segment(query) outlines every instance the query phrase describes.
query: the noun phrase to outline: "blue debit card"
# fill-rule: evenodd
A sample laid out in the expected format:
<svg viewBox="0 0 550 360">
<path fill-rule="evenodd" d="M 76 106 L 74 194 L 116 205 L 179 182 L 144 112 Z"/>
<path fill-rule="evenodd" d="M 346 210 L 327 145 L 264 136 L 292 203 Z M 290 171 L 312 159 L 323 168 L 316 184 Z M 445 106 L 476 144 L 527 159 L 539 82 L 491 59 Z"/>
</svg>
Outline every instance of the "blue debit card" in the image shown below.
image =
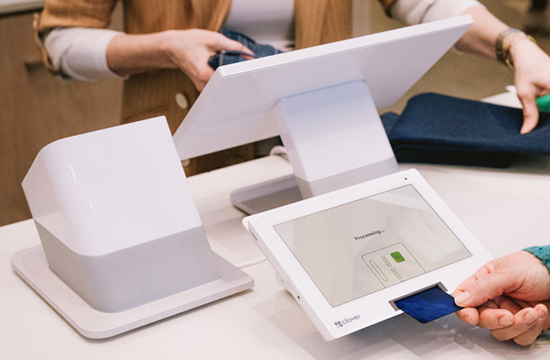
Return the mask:
<svg viewBox="0 0 550 360">
<path fill-rule="evenodd" d="M 462 309 L 462 308 L 456 305 L 453 297 L 438 287 L 433 287 L 405 298 L 395 301 L 395 305 L 413 318 L 422 323 L 426 323 Z"/>
</svg>

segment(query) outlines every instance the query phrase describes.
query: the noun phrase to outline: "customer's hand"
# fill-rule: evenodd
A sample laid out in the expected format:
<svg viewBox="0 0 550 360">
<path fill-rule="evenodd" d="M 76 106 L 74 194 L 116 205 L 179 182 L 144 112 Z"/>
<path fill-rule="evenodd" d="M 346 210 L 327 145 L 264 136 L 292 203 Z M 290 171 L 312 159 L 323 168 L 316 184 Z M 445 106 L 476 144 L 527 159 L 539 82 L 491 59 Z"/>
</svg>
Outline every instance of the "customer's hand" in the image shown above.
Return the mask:
<svg viewBox="0 0 550 360">
<path fill-rule="evenodd" d="M 517 95 L 523 106 L 524 122 L 520 132 L 524 134 L 531 131 L 538 123 L 539 117 L 539 113 L 536 102 L 537 98 L 545 95 L 550 94 L 550 57 L 535 44 L 528 39 L 524 39 L 515 43 L 510 50 L 515 68 L 515 75 L 514 79 L 517 91 Z"/>
<path fill-rule="evenodd" d="M 524 345 L 531 344 L 542 332 L 547 331 L 550 326 L 550 318 L 547 311 L 550 306 L 550 274 L 547 268 L 533 255 L 524 251 L 520 251 L 489 262 L 481 268 L 472 276 L 459 285 L 453 294 L 456 304 L 465 308 L 455 313 L 462 321 L 480 326 L 491 330 L 492 335 L 497 339 L 503 341 L 513 339 L 517 344 Z"/>
</svg>

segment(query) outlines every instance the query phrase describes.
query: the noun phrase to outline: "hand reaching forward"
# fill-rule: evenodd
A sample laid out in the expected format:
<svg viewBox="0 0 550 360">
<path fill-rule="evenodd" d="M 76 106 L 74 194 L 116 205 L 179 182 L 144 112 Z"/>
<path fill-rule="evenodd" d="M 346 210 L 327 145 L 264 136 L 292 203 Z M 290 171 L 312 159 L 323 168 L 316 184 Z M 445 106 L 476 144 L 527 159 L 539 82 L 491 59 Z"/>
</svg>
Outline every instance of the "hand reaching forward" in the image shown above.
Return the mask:
<svg viewBox="0 0 550 360">
<path fill-rule="evenodd" d="M 513 339 L 517 344 L 524 345 L 531 344 L 542 332 L 547 331 L 550 326 L 550 319 L 548 311 L 550 304 L 550 274 L 547 268 L 533 255 L 523 250 L 494 260 L 483 266 L 472 276 L 459 285 L 453 294 L 456 304 L 466 308 L 457 312 L 457 316 L 463 321 L 489 329 L 495 338 L 502 341 Z"/>
<path fill-rule="evenodd" d="M 190 29 L 188 30 L 170 30 L 157 33 L 138 35 L 123 34 L 115 37 L 110 41 L 107 50 L 107 63 L 112 70 L 120 75 L 127 75 L 160 69 L 180 69 L 187 74 L 197 89 L 201 92 L 215 71 L 207 63 L 209 58 L 222 50 L 235 50 L 252 54 L 252 51 L 239 42 L 232 40 L 217 32 L 199 29 Z"/>
<path fill-rule="evenodd" d="M 215 71 L 207 63 L 210 57 L 223 50 L 235 50 L 253 54 L 253 52 L 241 43 L 230 39 L 219 33 L 205 30 L 195 29 L 190 30 L 176 31 L 170 31 L 165 35 L 169 37 L 169 44 L 166 51 L 174 64 L 189 76 L 199 91 L 201 91 Z"/>
</svg>

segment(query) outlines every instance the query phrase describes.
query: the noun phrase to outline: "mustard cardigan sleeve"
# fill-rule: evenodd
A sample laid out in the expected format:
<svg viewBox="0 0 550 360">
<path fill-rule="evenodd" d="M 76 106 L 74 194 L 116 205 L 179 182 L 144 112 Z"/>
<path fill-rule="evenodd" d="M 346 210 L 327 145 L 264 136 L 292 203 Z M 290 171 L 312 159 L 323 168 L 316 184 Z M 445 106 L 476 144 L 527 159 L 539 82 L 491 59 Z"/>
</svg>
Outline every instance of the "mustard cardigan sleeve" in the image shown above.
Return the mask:
<svg viewBox="0 0 550 360">
<path fill-rule="evenodd" d="M 46 0 L 44 8 L 36 25 L 36 30 L 40 32 L 56 27 L 80 27 L 103 28 L 107 27 L 110 22 L 112 12 L 116 4 L 117 0 Z"/>
</svg>

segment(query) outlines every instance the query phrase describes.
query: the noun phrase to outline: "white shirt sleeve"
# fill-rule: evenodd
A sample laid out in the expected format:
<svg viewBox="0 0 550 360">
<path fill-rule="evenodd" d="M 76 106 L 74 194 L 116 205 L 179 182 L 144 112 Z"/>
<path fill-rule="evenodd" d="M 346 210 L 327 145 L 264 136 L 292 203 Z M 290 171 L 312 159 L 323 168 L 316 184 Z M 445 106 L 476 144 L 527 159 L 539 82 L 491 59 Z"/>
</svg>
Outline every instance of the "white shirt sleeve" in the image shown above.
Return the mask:
<svg viewBox="0 0 550 360">
<path fill-rule="evenodd" d="M 391 9 L 392 17 L 408 25 L 413 25 L 426 22 L 434 21 L 461 15 L 465 11 L 470 8 L 476 6 L 483 7 L 485 6 L 475 0 L 398 0 Z"/>
<path fill-rule="evenodd" d="M 125 78 L 113 72 L 108 66 L 106 56 L 107 47 L 110 41 L 116 36 L 124 33 L 106 29 L 80 28 L 56 28 L 51 31 L 44 40 L 44 44 L 51 58 L 53 65 L 58 67 L 64 75 L 78 80 L 89 81 L 97 81 L 109 78 Z"/>
</svg>

